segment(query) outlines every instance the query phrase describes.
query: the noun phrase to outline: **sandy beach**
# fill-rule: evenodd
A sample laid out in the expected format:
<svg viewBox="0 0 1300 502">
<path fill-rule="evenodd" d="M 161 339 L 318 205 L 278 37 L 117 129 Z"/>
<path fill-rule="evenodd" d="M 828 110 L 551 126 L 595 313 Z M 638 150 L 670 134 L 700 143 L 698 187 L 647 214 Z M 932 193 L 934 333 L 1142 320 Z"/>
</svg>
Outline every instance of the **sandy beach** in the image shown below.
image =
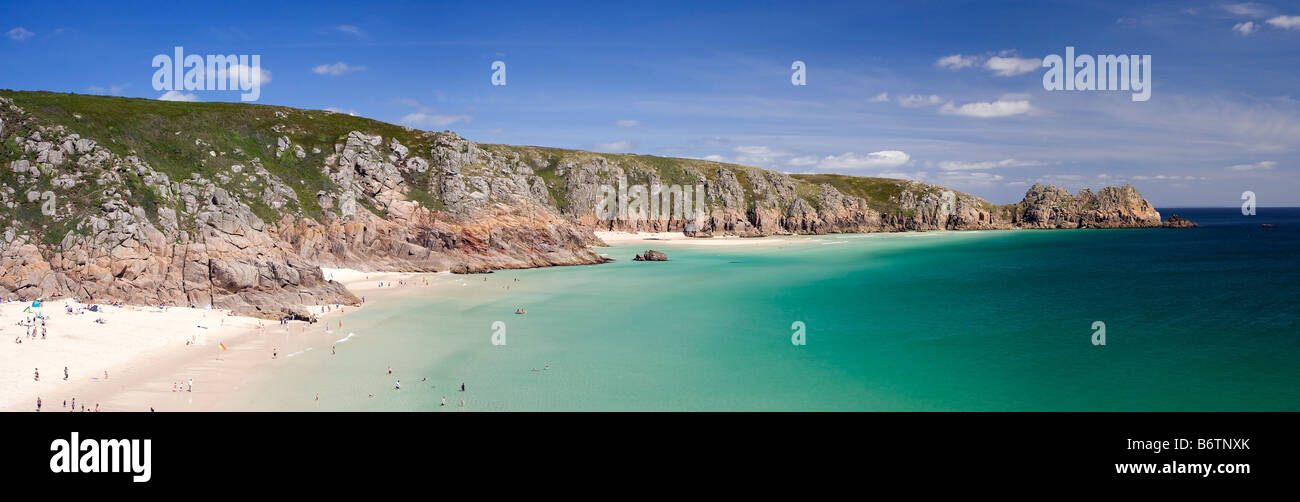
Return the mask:
<svg viewBox="0 0 1300 502">
<path fill-rule="evenodd" d="M 277 321 L 230 315 L 225 311 L 174 307 L 113 306 L 95 303 L 96 311 L 89 311 L 89 306 L 70 299 L 55 299 L 33 308 L 31 302 L 0 302 L 0 376 L 7 384 L 0 388 L 0 411 L 35 411 L 38 396 L 42 401 L 41 411 L 70 411 L 74 397 L 77 410 L 128 411 L 192 411 L 221 410 L 223 401 L 245 390 L 246 377 L 295 352 L 328 343 L 347 334 L 337 317 L 410 287 L 432 287 L 445 281 L 415 280 L 421 276 L 446 274 L 370 273 L 344 269 L 324 269 L 325 276 L 342 283 L 367 302 L 360 307 L 313 306 L 309 310 L 320 318 L 316 324 L 298 321 L 283 325 Z M 44 318 L 45 337 L 40 336 L 42 325 L 37 313 Z M 30 336 L 34 324 L 36 336 Z"/>
<path fill-rule="evenodd" d="M 595 235 L 608 244 L 613 245 L 638 244 L 652 244 L 661 243 L 673 245 L 706 246 L 751 246 L 787 244 L 808 241 L 804 236 L 774 236 L 746 238 L 747 237 L 722 236 L 705 238 L 689 237 L 680 232 L 642 232 L 636 233 L 616 231 L 595 231 Z"/>
</svg>

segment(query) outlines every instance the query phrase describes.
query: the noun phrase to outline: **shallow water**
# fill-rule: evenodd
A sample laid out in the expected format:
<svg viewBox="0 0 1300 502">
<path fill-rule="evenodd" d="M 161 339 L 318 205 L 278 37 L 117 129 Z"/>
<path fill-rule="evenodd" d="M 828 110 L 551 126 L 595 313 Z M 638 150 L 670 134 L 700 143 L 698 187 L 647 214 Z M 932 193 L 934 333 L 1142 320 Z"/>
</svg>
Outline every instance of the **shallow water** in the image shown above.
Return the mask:
<svg viewBox="0 0 1300 502">
<path fill-rule="evenodd" d="M 281 410 L 1300 410 L 1300 329 L 1297 325 L 1300 210 L 1263 208 L 1252 218 L 1232 209 L 1170 209 L 1203 225 L 1197 229 L 1007 231 L 840 235 L 785 239 L 770 245 L 717 247 L 662 245 L 671 262 L 635 263 L 629 259 L 647 246 L 616 246 L 601 251 L 619 260 L 605 265 L 500 272 L 488 275 L 438 277 L 447 287 L 416 288 L 344 316 L 345 328 L 322 338 L 317 350 L 298 352 L 255 380 L 256 393 L 233 405 L 236 409 Z M 505 346 L 492 345 L 493 322 L 505 323 Z M 794 322 L 804 323 L 807 345 L 791 344 Z M 1105 323 L 1106 346 L 1092 345 L 1095 321 Z"/>
</svg>

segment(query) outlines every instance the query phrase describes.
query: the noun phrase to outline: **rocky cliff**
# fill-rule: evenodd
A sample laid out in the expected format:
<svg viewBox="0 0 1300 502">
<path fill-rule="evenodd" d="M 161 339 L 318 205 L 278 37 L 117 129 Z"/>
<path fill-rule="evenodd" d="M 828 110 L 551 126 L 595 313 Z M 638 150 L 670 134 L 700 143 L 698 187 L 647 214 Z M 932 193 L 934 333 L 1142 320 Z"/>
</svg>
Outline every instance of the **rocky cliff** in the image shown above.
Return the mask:
<svg viewBox="0 0 1300 502">
<path fill-rule="evenodd" d="M 494 269 L 601 263 L 603 259 L 590 248 L 602 244 L 592 230 L 681 231 L 695 236 L 803 234 L 951 229 L 1148 227 L 1161 225 L 1159 214 L 1130 186 L 1069 194 L 1056 187 L 1033 186 L 1020 204 L 999 206 L 974 196 L 919 182 L 834 175 L 791 175 L 744 166 L 696 160 L 474 143 L 449 132 L 432 133 L 329 112 L 233 103 L 186 103 L 49 93 L 0 91 L 0 229 L 0 296 L 28 299 L 69 295 L 87 299 L 217 306 L 259 316 L 305 315 L 301 305 L 358 301 L 342 285 L 324 280 L 320 266 L 377 270 L 473 272 Z M 612 189 L 640 186 L 650 193 L 620 193 L 616 200 L 656 199 L 636 217 L 602 211 Z M 699 211 L 682 211 L 688 198 Z"/>
</svg>

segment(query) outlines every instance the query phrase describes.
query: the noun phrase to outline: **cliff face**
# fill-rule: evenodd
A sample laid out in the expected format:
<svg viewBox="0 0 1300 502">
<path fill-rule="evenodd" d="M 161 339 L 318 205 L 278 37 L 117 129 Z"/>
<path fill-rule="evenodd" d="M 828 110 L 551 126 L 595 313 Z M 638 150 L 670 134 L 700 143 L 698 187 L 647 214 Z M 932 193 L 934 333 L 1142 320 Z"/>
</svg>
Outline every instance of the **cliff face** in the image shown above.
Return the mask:
<svg viewBox="0 0 1300 502">
<path fill-rule="evenodd" d="M 799 234 L 950 229 L 1159 227 L 1160 217 L 1132 186 L 1071 195 L 1058 188 L 1034 186 L 1019 205 L 997 206 L 974 196 L 914 181 L 829 175 L 791 175 L 744 166 L 705 161 L 473 143 L 450 132 L 430 133 L 327 112 L 227 103 L 183 103 L 46 93 L 0 92 L 0 229 L 0 296 L 28 299 L 64 296 L 145 304 L 213 305 L 259 316 L 307 315 L 300 306 L 358 300 L 340 285 L 323 279 L 319 266 L 380 270 L 473 272 L 494 269 L 601 263 L 593 230 L 680 231 L 696 236 Z M 693 192 L 667 201 L 680 207 L 684 198 L 701 203 L 698 213 L 662 210 L 643 218 L 607 218 L 601 210 L 606 188 L 629 187 L 689 187 Z"/>
<path fill-rule="evenodd" d="M 1061 188 L 1036 184 L 1030 188 L 1025 197 L 1016 207 L 1013 223 L 1020 227 L 1033 228 L 1124 228 L 1157 227 L 1162 225 L 1159 213 L 1130 185 L 1122 187 L 1106 187 L 1096 193 L 1086 188 L 1073 196 Z"/>
</svg>

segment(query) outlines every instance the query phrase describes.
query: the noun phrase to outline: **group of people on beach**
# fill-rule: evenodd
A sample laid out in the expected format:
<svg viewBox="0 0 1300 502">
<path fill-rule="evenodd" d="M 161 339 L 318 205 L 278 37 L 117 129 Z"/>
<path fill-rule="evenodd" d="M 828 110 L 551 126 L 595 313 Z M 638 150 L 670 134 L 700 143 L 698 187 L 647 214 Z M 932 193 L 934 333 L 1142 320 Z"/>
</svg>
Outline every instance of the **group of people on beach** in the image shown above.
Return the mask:
<svg viewBox="0 0 1300 502">
<path fill-rule="evenodd" d="M 23 339 L 36 340 L 36 339 L 45 340 L 47 337 L 47 319 L 43 314 L 38 312 L 15 323 L 14 324 L 23 328 L 23 335 L 16 337 L 14 343 L 19 344 L 23 343 Z"/>
<path fill-rule="evenodd" d="M 75 396 L 71 401 L 71 406 L 69 406 L 68 400 L 64 400 L 62 404 L 63 408 L 73 412 L 78 411 Z M 99 402 L 95 404 L 93 410 L 87 410 L 83 402 L 83 404 L 79 411 L 84 412 L 91 411 L 100 413 L 101 409 Z M 43 403 L 39 395 L 36 399 L 36 412 L 41 412 Z"/>
</svg>

